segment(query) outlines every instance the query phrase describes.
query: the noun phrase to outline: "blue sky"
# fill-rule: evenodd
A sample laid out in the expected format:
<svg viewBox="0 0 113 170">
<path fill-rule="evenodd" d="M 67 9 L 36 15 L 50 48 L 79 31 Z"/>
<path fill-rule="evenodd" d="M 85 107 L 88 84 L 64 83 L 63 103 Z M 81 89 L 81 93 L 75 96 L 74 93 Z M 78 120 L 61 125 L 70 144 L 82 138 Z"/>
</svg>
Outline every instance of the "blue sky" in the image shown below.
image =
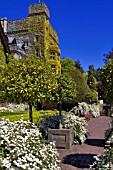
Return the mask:
<svg viewBox="0 0 113 170">
<path fill-rule="evenodd" d="M 59 36 L 59 46 L 61 50 L 61 58 L 64 57 L 69 57 L 76 61 L 78 59 L 79 59 L 81 64 L 85 71 L 88 71 L 88 67 L 90 64 L 94 64 L 95 69 L 99 67 L 102 67 L 104 64 L 103 60 L 104 58 L 103 54 L 109 52 L 113 46 L 113 0 L 68 0 L 70 1 L 64 0 L 44 0 L 45 4 L 46 3 L 50 10 L 50 22 L 57 32 Z M 28 4 L 38 3 L 38 0 L 21 0 L 17 1 L 13 0 L 0 0 L 0 18 L 5 17 L 7 17 L 10 21 L 10 19 L 14 19 L 23 18 L 27 17 L 28 11 Z"/>
</svg>

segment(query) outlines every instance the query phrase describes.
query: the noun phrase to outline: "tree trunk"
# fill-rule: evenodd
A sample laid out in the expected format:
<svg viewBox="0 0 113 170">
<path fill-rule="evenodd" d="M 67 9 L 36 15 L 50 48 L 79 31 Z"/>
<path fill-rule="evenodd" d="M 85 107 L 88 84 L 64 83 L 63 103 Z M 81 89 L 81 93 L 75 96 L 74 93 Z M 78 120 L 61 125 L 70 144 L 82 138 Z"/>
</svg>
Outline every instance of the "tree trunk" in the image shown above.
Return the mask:
<svg viewBox="0 0 113 170">
<path fill-rule="evenodd" d="M 59 129 L 63 128 L 62 127 L 62 103 L 59 103 Z"/>
<path fill-rule="evenodd" d="M 31 123 L 33 123 L 33 119 L 32 112 L 32 104 L 30 102 L 29 107 L 29 119 Z"/>
</svg>

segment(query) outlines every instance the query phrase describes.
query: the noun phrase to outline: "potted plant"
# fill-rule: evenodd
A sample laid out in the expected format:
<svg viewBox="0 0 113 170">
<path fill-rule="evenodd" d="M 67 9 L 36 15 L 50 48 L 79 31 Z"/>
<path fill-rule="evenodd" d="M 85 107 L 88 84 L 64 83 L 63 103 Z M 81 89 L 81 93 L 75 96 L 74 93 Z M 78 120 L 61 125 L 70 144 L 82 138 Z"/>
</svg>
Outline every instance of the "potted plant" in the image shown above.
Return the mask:
<svg viewBox="0 0 113 170">
<path fill-rule="evenodd" d="M 59 147 L 70 148 L 74 141 L 73 128 L 61 128 L 63 127 L 62 116 L 62 103 L 65 102 L 73 100 L 73 99 L 76 95 L 75 83 L 74 82 L 72 79 L 72 78 L 67 72 L 67 74 L 62 73 L 58 78 L 58 84 L 56 93 L 57 99 L 56 99 L 59 105 L 59 128 L 55 129 L 48 129 L 48 140 L 51 141 L 56 141 L 56 146 Z"/>
</svg>

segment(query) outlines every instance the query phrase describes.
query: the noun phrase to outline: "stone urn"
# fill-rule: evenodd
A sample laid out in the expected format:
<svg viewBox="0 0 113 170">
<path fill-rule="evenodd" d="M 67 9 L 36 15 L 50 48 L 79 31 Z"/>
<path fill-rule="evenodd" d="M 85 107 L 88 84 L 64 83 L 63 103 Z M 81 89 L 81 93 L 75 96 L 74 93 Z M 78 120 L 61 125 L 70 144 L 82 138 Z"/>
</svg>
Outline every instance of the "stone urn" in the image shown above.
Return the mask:
<svg viewBox="0 0 113 170">
<path fill-rule="evenodd" d="M 68 129 L 63 128 L 61 129 L 48 129 L 48 140 L 49 142 L 53 141 L 51 142 L 55 141 L 56 147 L 59 148 L 63 148 L 70 149 L 70 148 L 74 142 L 74 132 L 72 128 Z"/>
</svg>

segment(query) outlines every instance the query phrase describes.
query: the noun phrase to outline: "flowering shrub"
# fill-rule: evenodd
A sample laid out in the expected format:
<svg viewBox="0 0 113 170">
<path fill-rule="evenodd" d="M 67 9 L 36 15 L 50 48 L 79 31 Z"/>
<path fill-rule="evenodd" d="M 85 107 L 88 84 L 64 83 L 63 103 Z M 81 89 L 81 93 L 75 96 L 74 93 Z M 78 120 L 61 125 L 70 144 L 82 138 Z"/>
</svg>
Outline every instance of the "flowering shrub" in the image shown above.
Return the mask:
<svg viewBox="0 0 113 170">
<path fill-rule="evenodd" d="M 84 117 L 85 117 L 86 121 L 89 121 L 91 117 L 91 115 L 89 111 L 88 113 L 86 113 Z"/>
<path fill-rule="evenodd" d="M 76 115 L 81 116 L 85 116 L 85 113 L 86 115 L 89 111 L 93 117 L 97 117 L 100 116 L 100 112 L 99 109 L 96 104 L 93 104 L 91 105 L 84 102 L 80 103 L 78 103 L 78 106 L 73 107 L 70 112 L 74 113 Z"/>
<path fill-rule="evenodd" d="M 91 104 L 93 105 L 89 105 L 91 115 L 94 117 L 99 117 L 100 115 L 100 111 L 97 105 L 95 104 Z"/>
<path fill-rule="evenodd" d="M 49 144 L 44 144 L 41 140 L 42 138 L 40 133 L 36 126 L 32 125 L 28 122 L 24 121 L 21 119 L 20 121 L 12 122 L 8 120 L 0 120 L 0 165 L 0 169 L 13 170 L 51 170 L 60 170 L 58 156 L 58 154 L 54 143 L 52 142 Z"/>
<path fill-rule="evenodd" d="M 95 156 L 94 159 L 95 157 L 95 162 L 90 167 L 91 170 L 99 170 L 97 169 L 104 170 L 112 170 L 113 168 L 113 120 L 110 125 L 110 128 L 106 131 L 105 136 L 107 141 L 106 141 L 103 153 L 102 155 Z"/>
<path fill-rule="evenodd" d="M 28 105 L 26 104 L 20 104 L 10 103 L 5 107 L 0 107 L 0 111 L 2 112 L 3 111 L 7 111 L 12 112 L 16 110 L 22 111 L 27 110 L 28 110 Z"/>
<path fill-rule="evenodd" d="M 90 169 L 93 170 L 100 170 L 98 169 L 103 170 L 112 170 L 113 166 L 113 135 L 112 138 L 112 142 L 111 139 L 107 141 L 106 145 L 105 146 L 104 153 L 101 155 L 96 156 L 94 157 L 95 159 L 95 163 L 94 161 L 93 165 L 90 165 Z"/>
<path fill-rule="evenodd" d="M 77 143 L 82 143 L 86 140 L 87 132 L 86 127 L 85 129 L 86 123 L 86 122 L 85 118 L 81 118 L 72 114 L 68 113 L 69 114 L 63 114 L 62 117 L 62 122 L 63 128 L 73 128 L 74 130 L 74 142 Z M 48 129 L 50 128 L 52 129 L 59 128 L 59 115 L 56 115 L 52 116 L 43 116 L 42 120 L 40 124 L 40 128 L 41 132 L 46 136 L 44 137 L 47 137 Z"/>
<path fill-rule="evenodd" d="M 81 118 L 72 114 L 68 114 L 64 116 L 64 124 L 65 128 L 73 128 L 74 132 L 74 143 L 83 143 L 86 139 L 87 135 L 87 131 L 85 127 L 87 123 L 86 122 L 85 118 L 82 118 L 81 116 Z"/>
</svg>

